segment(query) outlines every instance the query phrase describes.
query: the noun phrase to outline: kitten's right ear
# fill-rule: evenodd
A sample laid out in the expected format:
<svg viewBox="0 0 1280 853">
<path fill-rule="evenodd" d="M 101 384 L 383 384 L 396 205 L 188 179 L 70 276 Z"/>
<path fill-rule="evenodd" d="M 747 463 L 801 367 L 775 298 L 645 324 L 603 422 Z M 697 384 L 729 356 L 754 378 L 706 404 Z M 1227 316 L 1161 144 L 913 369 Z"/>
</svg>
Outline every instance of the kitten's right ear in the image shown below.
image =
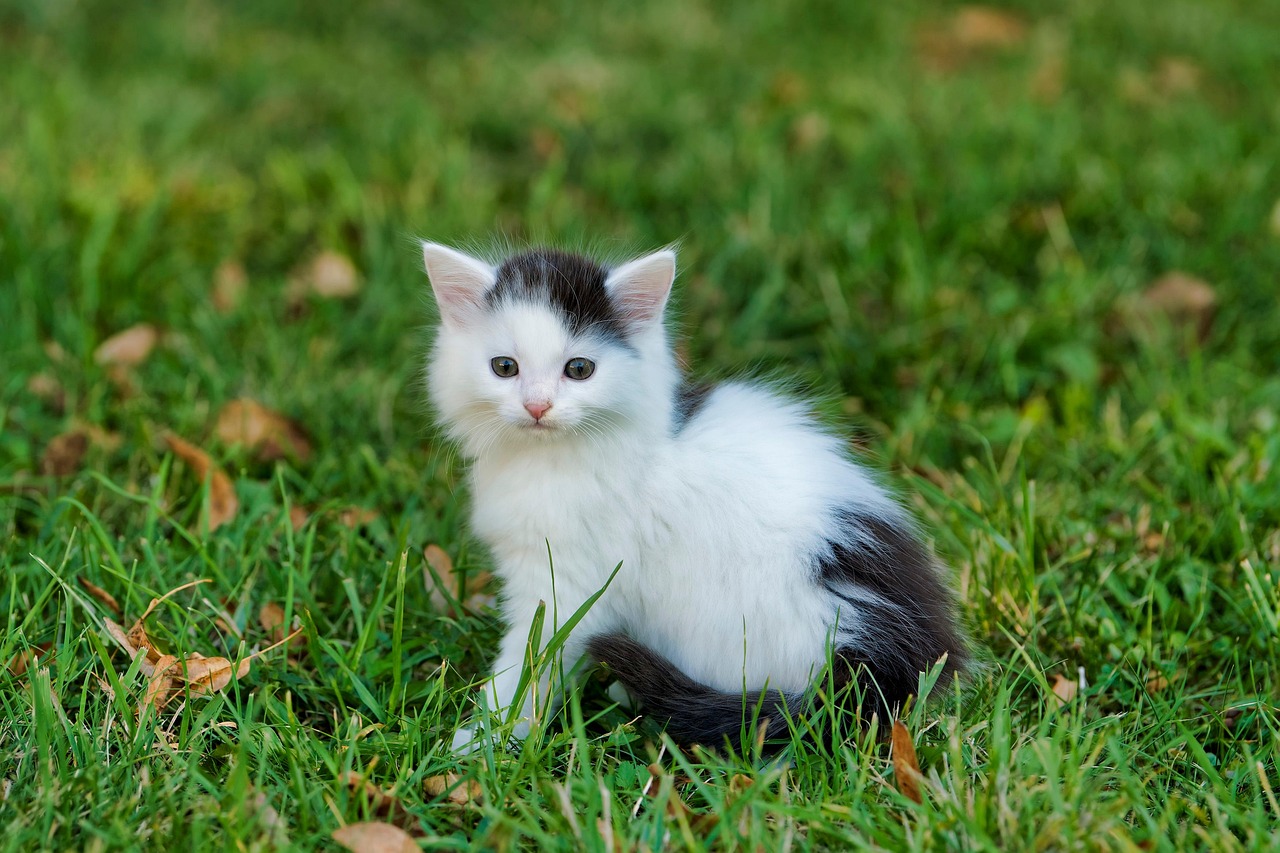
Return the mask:
<svg viewBox="0 0 1280 853">
<path fill-rule="evenodd" d="M 495 270 L 484 262 L 440 244 L 423 241 L 422 246 L 425 267 L 443 320 L 454 325 L 465 325 L 468 318 L 483 308 L 485 292 L 495 284 Z"/>
<path fill-rule="evenodd" d="M 671 249 L 664 249 L 632 261 L 610 272 L 605 283 L 606 289 L 618 304 L 626 320 L 640 324 L 647 324 L 660 318 L 670 292 L 676 272 L 676 255 Z"/>
</svg>

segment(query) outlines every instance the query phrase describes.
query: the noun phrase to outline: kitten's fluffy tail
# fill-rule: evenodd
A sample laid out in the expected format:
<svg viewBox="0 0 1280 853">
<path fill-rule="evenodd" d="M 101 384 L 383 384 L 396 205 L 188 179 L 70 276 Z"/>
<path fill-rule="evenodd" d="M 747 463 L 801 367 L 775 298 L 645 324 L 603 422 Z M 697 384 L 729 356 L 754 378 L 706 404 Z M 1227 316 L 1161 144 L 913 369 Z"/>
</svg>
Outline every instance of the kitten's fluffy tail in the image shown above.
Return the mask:
<svg viewBox="0 0 1280 853">
<path fill-rule="evenodd" d="M 736 744 L 754 718 L 763 730 L 763 737 L 770 740 L 787 735 L 788 717 L 798 713 L 805 700 L 803 695 L 773 690 L 732 693 L 719 691 L 691 679 L 666 658 L 620 632 L 595 636 L 588 642 L 588 651 L 597 662 L 604 664 L 642 705 L 645 712 L 665 721 L 665 730 L 677 743 L 719 745 L 727 738 Z"/>
</svg>

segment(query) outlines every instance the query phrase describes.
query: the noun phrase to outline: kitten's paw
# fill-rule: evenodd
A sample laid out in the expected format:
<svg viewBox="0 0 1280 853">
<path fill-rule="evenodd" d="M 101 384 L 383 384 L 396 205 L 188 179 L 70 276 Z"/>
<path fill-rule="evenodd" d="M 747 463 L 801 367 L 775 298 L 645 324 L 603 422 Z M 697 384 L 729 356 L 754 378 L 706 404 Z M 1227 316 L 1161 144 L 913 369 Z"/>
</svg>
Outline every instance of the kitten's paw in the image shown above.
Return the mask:
<svg viewBox="0 0 1280 853">
<path fill-rule="evenodd" d="M 466 726 L 458 730 L 454 736 L 451 749 L 452 754 L 460 756 L 468 755 L 478 750 L 483 744 L 483 732 L 476 726 Z"/>
<path fill-rule="evenodd" d="M 621 682 L 615 680 L 607 689 L 607 694 L 610 699 L 626 710 L 634 710 L 636 704 L 634 698 Z"/>
<path fill-rule="evenodd" d="M 476 725 L 462 727 L 454 735 L 451 751 L 454 755 L 465 756 L 484 749 L 491 742 L 496 749 L 506 748 L 514 750 L 527 739 L 531 729 L 528 721 L 520 720 L 514 724 L 510 740 Z"/>
</svg>

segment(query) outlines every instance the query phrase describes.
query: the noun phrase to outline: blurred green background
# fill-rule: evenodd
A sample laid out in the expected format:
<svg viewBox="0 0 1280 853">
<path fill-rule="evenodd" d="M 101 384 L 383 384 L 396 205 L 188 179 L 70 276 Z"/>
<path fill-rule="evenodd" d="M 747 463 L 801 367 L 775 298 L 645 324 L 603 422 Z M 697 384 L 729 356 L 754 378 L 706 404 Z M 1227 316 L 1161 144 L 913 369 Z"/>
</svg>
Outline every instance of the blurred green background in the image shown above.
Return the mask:
<svg viewBox="0 0 1280 853">
<path fill-rule="evenodd" d="M 59 647 L 52 685 L 90 730 L 118 727 L 96 681 L 107 661 L 87 637 L 101 619 L 61 583 L 78 574 L 117 594 L 131 615 L 178 582 L 209 576 L 253 644 L 258 605 L 286 600 L 314 638 L 300 662 L 261 665 L 249 686 L 187 715 L 164 788 L 137 795 L 171 820 L 154 837 L 175 846 L 213 827 L 229 843 L 258 844 L 242 757 L 255 755 L 252 788 L 268 793 L 303 846 L 366 814 L 334 779 L 375 755 L 384 780 L 412 788 L 452 760 L 434 750 L 465 706 L 465 678 L 483 671 L 497 632 L 492 618 L 438 612 L 425 588 L 388 587 L 402 553 L 416 578 L 423 544 L 440 543 L 467 572 L 489 567 L 466 535 L 463 473 L 432 432 L 420 379 L 431 314 L 416 238 L 483 247 L 545 241 L 618 255 L 679 241 L 678 324 L 695 374 L 778 373 L 815 390 L 827 415 L 858 426 L 862 445 L 896 477 L 958 575 L 967 621 L 994 664 L 967 705 L 942 702 L 921 757 L 947 769 L 932 798 L 946 817 L 908 834 L 882 784 L 883 754 L 863 743 L 843 770 L 801 751 L 789 800 L 756 786 L 762 809 L 804 821 L 814 843 L 1052 848 L 1072 825 L 1098 843 L 1201 844 L 1212 813 L 1228 846 L 1264 843 L 1270 818 L 1257 767 L 1275 774 L 1280 533 L 1280 2 L 1105 0 L 977 6 L 938 2 L 418 3 L 396 0 L 243 3 L 11 0 L 0 3 L 0 560 L 6 655 L 47 642 Z M 132 766 L 153 766 L 149 729 L 122 745 L 32 723 L 26 681 L 0 672 L 0 750 L 11 753 L 20 796 L 0 802 L 9 844 L 81 844 L 88 826 L 111 846 L 132 836 Z M 405 801 L 426 828 L 483 845 L 572 843 L 576 831 L 547 802 L 573 761 L 565 732 L 536 762 L 490 769 L 480 781 L 520 803 L 459 831 L 429 796 Z M 236 397 L 252 397 L 298 421 L 315 447 L 310 459 L 265 462 L 215 436 L 215 413 Z M 169 429 L 205 447 L 236 481 L 240 514 L 203 542 L 192 537 L 203 497 L 159 439 Z M 651 754 L 615 738 L 565 784 L 586 817 L 602 814 L 602 780 L 626 815 Z M 155 352 L 124 374 L 94 356 L 109 336 L 142 322 L 160 331 Z M 279 519 L 283 504 L 363 508 L 374 520 L 358 533 L 320 513 L 297 532 Z M 1067 726 L 1049 690 L 1082 668 L 1090 685 Z M 178 647 L 217 635 L 198 599 L 168 639 Z M 339 299 L 314 292 L 316 257 L 335 258 L 353 292 Z M 662 810 L 646 822 L 617 823 L 619 837 L 662 844 Z M 777 844 L 784 827 L 755 811 L 743 844 Z M 55 435 L 90 436 L 69 466 L 49 462 Z M 376 744 L 342 740 L 363 716 L 386 726 Z M 45 756 L 76 755 L 49 779 L 29 748 L 34 738 Z M 216 815 L 198 808 L 211 785 L 231 792 Z M 455 670 L 433 683 L 428 664 L 447 657 Z M 238 736 L 202 727 L 212 719 L 236 720 Z"/>
</svg>

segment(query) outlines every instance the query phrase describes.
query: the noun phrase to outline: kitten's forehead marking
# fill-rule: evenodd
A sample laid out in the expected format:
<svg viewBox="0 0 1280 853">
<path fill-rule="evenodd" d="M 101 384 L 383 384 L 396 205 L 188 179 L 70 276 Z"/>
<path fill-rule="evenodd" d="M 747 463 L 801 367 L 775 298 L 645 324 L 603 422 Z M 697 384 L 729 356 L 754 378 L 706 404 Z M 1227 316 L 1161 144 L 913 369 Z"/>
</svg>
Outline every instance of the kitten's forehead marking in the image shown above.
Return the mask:
<svg viewBox="0 0 1280 853">
<path fill-rule="evenodd" d="M 624 320 L 606 290 L 607 269 L 586 258 L 559 250 L 538 249 L 521 253 L 506 260 L 497 270 L 495 284 L 486 295 L 486 301 L 491 308 L 508 301 L 527 301 L 547 305 L 556 312 L 574 335 L 590 332 L 626 343 Z"/>
</svg>

